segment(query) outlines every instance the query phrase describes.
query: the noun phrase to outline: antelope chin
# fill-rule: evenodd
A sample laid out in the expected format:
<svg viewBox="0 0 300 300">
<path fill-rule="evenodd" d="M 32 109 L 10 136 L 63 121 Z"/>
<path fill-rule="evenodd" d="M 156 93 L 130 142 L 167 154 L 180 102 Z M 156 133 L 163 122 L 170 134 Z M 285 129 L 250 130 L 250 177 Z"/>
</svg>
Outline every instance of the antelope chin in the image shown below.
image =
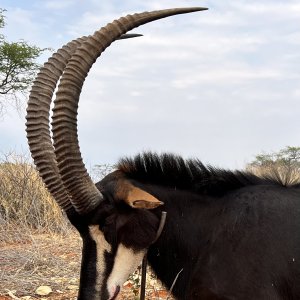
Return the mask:
<svg viewBox="0 0 300 300">
<path fill-rule="evenodd" d="M 119 285 L 117 286 L 116 287 L 114 291 L 113 296 L 108 299 L 110 300 L 115 300 L 117 297 L 120 291 L 120 286 Z"/>
</svg>

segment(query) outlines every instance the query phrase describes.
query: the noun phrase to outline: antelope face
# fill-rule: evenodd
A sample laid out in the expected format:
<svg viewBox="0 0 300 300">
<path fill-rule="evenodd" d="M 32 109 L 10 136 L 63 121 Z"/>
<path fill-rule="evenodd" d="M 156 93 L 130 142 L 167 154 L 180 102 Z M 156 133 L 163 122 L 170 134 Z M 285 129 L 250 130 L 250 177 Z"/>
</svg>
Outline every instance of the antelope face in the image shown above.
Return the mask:
<svg viewBox="0 0 300 300">
<path fill-rule="evenodd" d="M 103 200 L 100 205 L 91 212 L 88 216 L 75 218 L 70 218 L 72 222 L 79 231 L 83 239 L 83 248 L 79 299 L 115 299 L 119 292 L 123 284 L 131 273 L 139 266 L 145 254 L 147 249 L 155 239 L 159 225 L 160 219 L 151 209 L 164 204 L 153 196 L 141 189 L 135 186 L 126 179 L 120 178 L 119 174 L 116 172 L 109 175 L 96 185 L 103 195 Z"/>
</svg>

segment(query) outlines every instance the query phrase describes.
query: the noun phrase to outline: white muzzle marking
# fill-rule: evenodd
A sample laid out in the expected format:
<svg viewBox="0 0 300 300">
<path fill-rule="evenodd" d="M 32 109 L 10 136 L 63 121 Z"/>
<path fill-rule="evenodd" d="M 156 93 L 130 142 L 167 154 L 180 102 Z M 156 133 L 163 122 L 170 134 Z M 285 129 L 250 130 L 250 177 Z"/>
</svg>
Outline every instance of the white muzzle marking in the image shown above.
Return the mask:
<svg viewBox="0 0 300 300">
<path fill-rule="evenodd" d="M 107 287 L 110 297 L 113 297 L 117 287 L 119 286 L 121 287 L 128 278 L 130 274 L 134 272 L 141 262 L 145 254 L 146 250 L 135 252 L 131 249 L 124 246 L 121 243 L 118 247 L 116 256 L 115 257 L 113 269 L 108 279 L 107 283 Z"/>
<path fill-rule="evenodd" d="M 122 244 L 120 244 L 117 250 L 112 271 L 107 281 L 107 289 L 109 293 L 109 297 L 113 298 L 115 294 L 117 289 L 122 286 L 129 276 L 130 274 L 134 272 L 141 262 L 146 252 L 146 250 L 135 252 L 131 249 L 126 247 Z M 103 286 L 104 274 L 106 266 L 104 256 L 105 252 L 111 253 L 111 246 L 106 240 L 103 233 L 100 230 L 98 225 L 89 226 L 90 235 L 96 244 L 97 254 L 96 268 L 97 272 L 96 284 L 95 289 L 101 293 Z"/>
</svg>

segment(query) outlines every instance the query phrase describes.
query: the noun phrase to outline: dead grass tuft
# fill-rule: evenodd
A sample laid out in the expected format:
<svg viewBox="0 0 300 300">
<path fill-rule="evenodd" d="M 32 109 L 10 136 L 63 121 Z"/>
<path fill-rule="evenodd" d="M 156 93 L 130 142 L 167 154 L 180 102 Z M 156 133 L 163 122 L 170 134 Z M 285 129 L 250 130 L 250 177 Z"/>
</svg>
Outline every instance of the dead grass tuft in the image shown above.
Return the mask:
<svg viewBox="0 0 300 300">
<path fill-rule="evenodd" d="M 295 184 L 300 183 L 300 175 L 299 168 L 288 165 L 283 164 L 279 162 L 280 163 L 274 163 L 266 164 L 262 166 L 248 165 L 246 169 L 248 171 L 260 177 L 274 179 L 282 183 L 283 185 L 288 186 Z"/>
<path fill-rule="evenodd" d="M 36 170 L 32 165 L 27 155 L 18 155 L 13 152 L 0 157 L 0 243 L 12 243 L 15 241 L 19 242 L 23 240 L 27 240 L 30 236 L 32 231 L 43 233 L 50 232 L 63 233 L 70 230 L 70 226 L 64 214 L 48 192 L 43 183 Z"/>
</svg>

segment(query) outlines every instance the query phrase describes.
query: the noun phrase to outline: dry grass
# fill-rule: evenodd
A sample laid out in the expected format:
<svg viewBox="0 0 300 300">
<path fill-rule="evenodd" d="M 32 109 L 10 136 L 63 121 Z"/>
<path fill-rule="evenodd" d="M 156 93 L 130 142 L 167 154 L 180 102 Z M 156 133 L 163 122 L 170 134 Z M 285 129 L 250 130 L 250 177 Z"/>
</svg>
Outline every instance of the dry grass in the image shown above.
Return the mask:
<svg viewBox="0 0 300 300">
<path fill-rule="evenodd" d="M 18 155 L 12 152 L 1 156 L 0 163 L 0 285 L 0 294 L 6 294 L 22 296 L 29 295 L 33 297 L 35 289 L 40 285 L 49 284 L 56 290 L 65 289 L 65 285 L 79 278 L 79 271 L 81 247 L 81 240 L 68 221 L 64 214 L 48 192 L 38 174 L 27 155 Z"/>
<path fill-rule="evenodd" d="M 284 185 L 289 186 L 300 182 L 300 175 L 299 168 L 295 166 L 291 166 L 280 163 L 272 163 L 262 166 L 258 166 L 248 165 L 246 169 L 252 173 L 260 177 L 267 178 L 272 178 L 277 180 L 283 183 Z"/>
<path fill-rule="evenodd" d="M 62 233 L 68 231 L 70 228 L 69 224 L 61 210 L 45 188 L 43 183 L 34 167 L 29 162 L 31 161 L 24 155 L 18 155 L 11 153 L 7 155 L 3 155 L 0 162 L 0 243 L 10 243 L 16 241 L 26 240 L 33 230 L 37 232 L 58 232 Z"/>
<path fill-rule="evenodd" d="M 42 285 L 46 285 L 52 287 L 53 293 L 47 299 L 59 299 L 56 297 L 66 293 L 70 296 L 70 287 L 74 285 L 73 296 L 76 297 L 78 283 L 80 263 L 81 241 L 78 235 L 74 231 L 71 235 L 62 237 L 61 235 L 53 234 L 38 234 L 32 235 L 30 240 L 24 241 L 21 243 L 7 244 L 0 248 L 0 294 L 4 295 L 9 293 L 9 291 L 17 297 L 30 296 L 34 299 L 40 298 L 35 294 L 35 290 Z"/>
</svg>

